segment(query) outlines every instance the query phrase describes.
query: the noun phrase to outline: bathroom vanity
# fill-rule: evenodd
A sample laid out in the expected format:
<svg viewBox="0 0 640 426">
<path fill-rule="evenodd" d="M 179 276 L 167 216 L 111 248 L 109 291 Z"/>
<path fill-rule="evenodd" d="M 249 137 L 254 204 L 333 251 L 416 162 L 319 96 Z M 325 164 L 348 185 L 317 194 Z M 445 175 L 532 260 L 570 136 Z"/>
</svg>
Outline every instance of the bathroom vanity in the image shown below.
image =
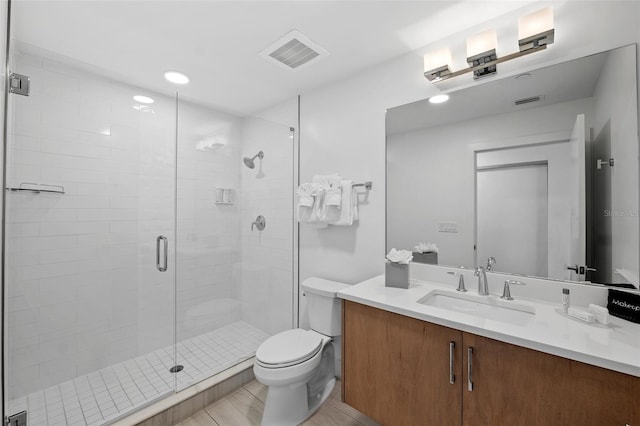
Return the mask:
<svg viewBox="0 0 640 426">
<path fill-rule="evenodd" d="M 640 325 L 612 317 L 608 326 L 583 323 L 562 314 L 557 303 L 516 297 L 514 301 L 501 301 L 497 295 L 479 296 L 472 290 L 458 298 L 455 288 L 433 282 L 412 280 L 409 290 L 384 287 L 384 276 L 379 276 L 341 291 L 339 295 L 343 300 L 343 398 L 346 403 L 385 425 L 640 425 Z M 492 314 L 484 315 L 464 306 L 475 297 L 483 297 Z M 448 308 L 436 301 L 443 297 L 462 302 L 463 309 Z"/>
<path fill-rule="evenodd" d="M 586 310 L 590 303 L 603 306 L 607 304 L 607 288 L 587 283 L 640 285 L 640 250 L 638 200 L 637 45 L 632 45 L 499 78 L 445 92 L 451 96 L 447 103 L 433 104 L 426 99 L 386 110 L 386 249 L 410 249 L 424 240 L 438 245 L 438 265 L 411 263 L 409 289 L 387 288 L 382 275 L 339 292 L 343 302 L 343 397 L 345 402 L 385 425 L 640 425 L 640 325 L 612 317 L 609 324 L 588 324 L 567 316 L 561 308 L 563 289 L 570 290 L 571 306 Z M 524 285 L 511 288 L 513 300 L 500 299 L 505 281 Z M 466 282 L 469 292 L 458 292 L 450 274 L 460 276 L 460 290 Z"/>
</svg>

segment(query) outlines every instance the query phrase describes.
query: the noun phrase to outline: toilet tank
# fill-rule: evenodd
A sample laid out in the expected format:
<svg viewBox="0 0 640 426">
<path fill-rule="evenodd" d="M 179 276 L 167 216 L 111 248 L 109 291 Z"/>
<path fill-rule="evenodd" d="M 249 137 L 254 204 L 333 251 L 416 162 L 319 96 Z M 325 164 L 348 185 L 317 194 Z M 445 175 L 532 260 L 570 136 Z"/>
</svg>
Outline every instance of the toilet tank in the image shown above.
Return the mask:
<svg viewBox="0 0 640 426">
<path fill-rule="evenodd" d="M 306 280 L 302 283 L 302 287 L 307 299 L 307 309 L 309 322 L 311 329 L 327 336 L 341 336 L 341 300 L 337 296 L 337 292 L 349 286 L 348 284 L 313 277 Z"/>
</svg>

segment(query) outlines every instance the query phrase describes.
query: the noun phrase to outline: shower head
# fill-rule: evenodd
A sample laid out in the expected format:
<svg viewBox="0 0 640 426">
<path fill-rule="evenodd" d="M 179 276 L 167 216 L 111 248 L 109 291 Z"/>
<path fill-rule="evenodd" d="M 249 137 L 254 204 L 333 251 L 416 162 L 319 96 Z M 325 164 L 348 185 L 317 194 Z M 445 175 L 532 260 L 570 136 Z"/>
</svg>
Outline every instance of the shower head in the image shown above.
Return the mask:
<svg viewBox="0 0 640 426">
<path fill-rule="evenodd" d="M 248 157 L 244 157 L 243 160 L 244 164 L 249 168 L 252 169 L 256 166 L 254 161 L 256 157 L 257 157 L 262 160 L 264 156 L 264 155 L 263 151 L 259 151 L 256 155 L 251 158 Z"/>
</svg>

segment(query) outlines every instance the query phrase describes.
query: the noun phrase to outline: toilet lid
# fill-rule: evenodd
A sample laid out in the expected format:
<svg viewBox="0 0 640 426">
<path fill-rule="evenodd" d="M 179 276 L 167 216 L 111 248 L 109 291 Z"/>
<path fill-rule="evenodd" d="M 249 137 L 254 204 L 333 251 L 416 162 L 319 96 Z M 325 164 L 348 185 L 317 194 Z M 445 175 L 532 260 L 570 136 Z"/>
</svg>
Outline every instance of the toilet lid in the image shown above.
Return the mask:
<svg viewBox="0 0 640 426">
<path fill-rule="evenodd" d="M 322 346 L 322 339 L 318 334 L 308 330 L 295 329 L 282 332 L 270 337 L 260 345 L 256 352 L 256 358 L 261 364 L 282 367 L 293 365 L 306 361 L 318 353 Z"/>
</svg>

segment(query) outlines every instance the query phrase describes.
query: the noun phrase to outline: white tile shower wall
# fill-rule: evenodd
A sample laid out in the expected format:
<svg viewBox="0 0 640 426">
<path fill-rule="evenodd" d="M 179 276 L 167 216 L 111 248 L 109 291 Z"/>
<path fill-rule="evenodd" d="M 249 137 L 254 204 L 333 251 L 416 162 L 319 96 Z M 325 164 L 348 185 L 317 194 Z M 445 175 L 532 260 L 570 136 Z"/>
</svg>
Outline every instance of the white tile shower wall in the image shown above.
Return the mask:
<svg viewBox="0 0 640 426">
<path fill-rule="evenodd" d="M 32 77 L 31 97 L 11 96 L 11 110 L 8 185 L 15 186 L 23 182 L 35 182 L 65 186 L 65 194 L 9 193 L 7 215 L 8 253 L 8 353 L 10 399 L 41 389 L 171 343 L 173 325 L 161 323 L 160 318 L 172 318 L 173 307 L 172 276 L 158 274 L 155 268 L 155 238 L 160 232 L 173 239 L 173 212 L 172 207 L 175 121 L 173 99 L 155 95 L 154 114 L 134 110 L 132 98 L 139 90 L 111 80 L 94 75 L 74 67 L 28 55 L 15 55 L 15 69 Z"/>
<path fill-rule="evenodd" d="M 242 221 L 241 225 L 242 243 L 242 263 L 235 269 L 241 276 L 241 295 L 243 320 L 271 335 L 293 327 L 293 196 L 294 188 L 293 135 L 288 126 L 253 117 L 243 119 L 242 136 L 242 155 L 251 157 L 260 151 L 264 152 L 264 160 L 257 160 L 254 170 L 242 166 Z M 266 226 L 264 230 L 251 229 L 251 224 L 259 214 L 266 218 Z"/>
<path fill-rule="evenodd" d="M 177 284 L 178 298 L 177 303 L 178 341 L 195 336 L 241 319 L 241 311 L 237 302 L 240 277 L 234 274 L 234 265 L 240 261 L 240 213 L 242 205 L 240 198 L 240 168 L 242 164 L 240 153 L 240 120 L 236 117 L 200 107 L 181 100 L 179 104 L 177 194 L 178 203 L 177 218 L 178 235 L 177 246 L 178 271 Z M 231 189 L 231 204 L 216 203 L 216 188 Z"/>
</svg>

